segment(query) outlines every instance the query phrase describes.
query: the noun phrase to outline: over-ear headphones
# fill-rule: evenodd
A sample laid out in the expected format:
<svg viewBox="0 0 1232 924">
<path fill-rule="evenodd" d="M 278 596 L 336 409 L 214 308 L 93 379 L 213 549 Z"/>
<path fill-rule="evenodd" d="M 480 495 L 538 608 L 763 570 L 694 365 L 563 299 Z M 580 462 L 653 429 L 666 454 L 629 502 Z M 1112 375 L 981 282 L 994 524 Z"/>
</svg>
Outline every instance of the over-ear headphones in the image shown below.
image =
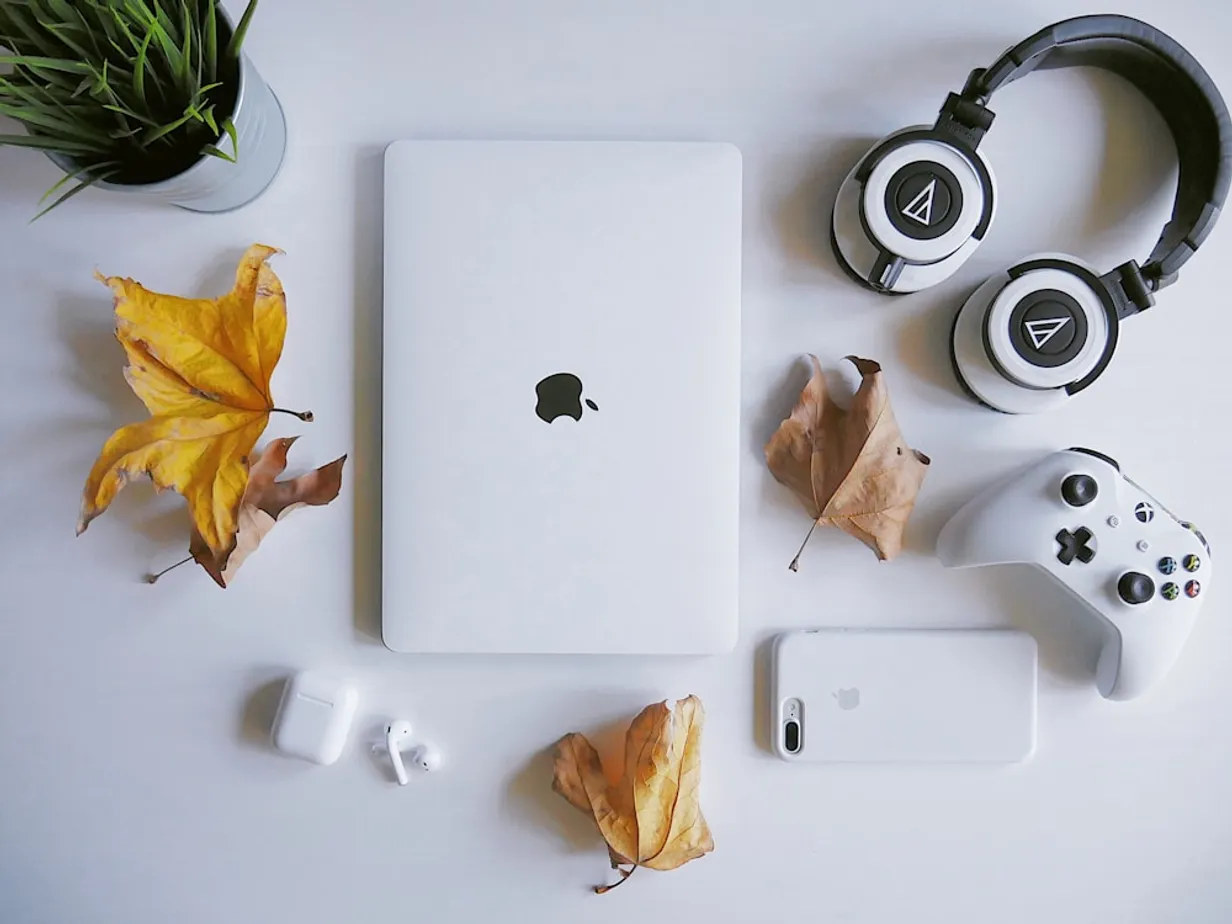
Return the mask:
<svg viewBox="0 0 1232 924">
<path fill-rule="evenodd" d="M 1074 257 L 1057 254 L 1030 258 L 981 284 L 958 312 L 950 341 L 955 370 L 962 384 L 979 402 L 1006 413 L 1031 413 L 1055 407 L 1091 384 L 1104 371 L 1115 349 L 1121 320 L 1154 304 L 1154 293 L 1174 282 L 1181 267 L 1207 238 L 1227 197 L 1232 170 L 1232 130 L 1224 100 L 1203 68 L 1180 44 L 1148 24 L 1120 15 L 1091 15 L 1052 24 L 1009 49 L 989 67 L 972 70 L 961 94 L 950 93 L 934 125 L 905 128 L 879 141 L 855 167 L 840 188 L 832 217 L 832 244 L 838 260 L 855 280 L 877 291 L 894 294 L 914 292 L 946 280 L 970 257 L 989 229 L 996 211 L 997 188 L 993 171 L 979 146 L 995 115 L 986 107 L 995 91 L 1037 68 L 1095 66 L 1116 73 L 1137 87 L 1161 113 L 1173 136 L 1179 160 L 1179 176 L 1172 214 L 1144 265 L 1131 260 L 1102 275 Z"/>
</svg>

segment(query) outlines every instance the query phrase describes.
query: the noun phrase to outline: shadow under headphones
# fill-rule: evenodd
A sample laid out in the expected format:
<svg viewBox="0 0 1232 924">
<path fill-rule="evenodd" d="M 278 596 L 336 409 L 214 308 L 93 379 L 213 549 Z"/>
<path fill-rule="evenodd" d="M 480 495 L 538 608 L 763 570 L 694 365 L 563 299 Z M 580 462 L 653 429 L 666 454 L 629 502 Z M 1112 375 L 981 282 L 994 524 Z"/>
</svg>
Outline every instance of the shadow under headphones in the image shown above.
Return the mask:
<svg viewBox="0 0 1232 924">
<path fill-rule="evenodd" d="M 993 172 L 979 144 L 995 118 L 986 105 L 997 90 L 1037 68 L 1092 66 L 1111 71 L 1132 83 L 1160 111 L 1174 139 L 1180 167 L 1173 213 L 1144 265 L 1132 259 L 1102 275 L 1074 257 L 1059 254 L 1032 257 L 983 283 L 957 312 L 951 337 L 952 362 L 961 384 L 982 404 L 1006 413 L 1032 413 L 1057 407 L 1095 381 L 1113 357 L 1121 320 L 1154 304 L 1154 293 L 1174 282 L 1180 269 L 1210 233 L 1227 196 L 1232 169 L 1232 131 L 1225 102 L 1204 69 L 1180 44 L 1148 24 L 1121 15 L 1091 15 L 1052 24 L 1008 50 L 989 67 L 972 71 L 961 94 L 950 93 L 934 125 L 905 128 L 880 140 L 849 174 L 839 190 L 832 218 L 832 245 L 839 262 L 857 282 L 890 295 L 917 291 L 947 280 L 972 254 L 992 224 L 998 193 Z"/>
</svg>

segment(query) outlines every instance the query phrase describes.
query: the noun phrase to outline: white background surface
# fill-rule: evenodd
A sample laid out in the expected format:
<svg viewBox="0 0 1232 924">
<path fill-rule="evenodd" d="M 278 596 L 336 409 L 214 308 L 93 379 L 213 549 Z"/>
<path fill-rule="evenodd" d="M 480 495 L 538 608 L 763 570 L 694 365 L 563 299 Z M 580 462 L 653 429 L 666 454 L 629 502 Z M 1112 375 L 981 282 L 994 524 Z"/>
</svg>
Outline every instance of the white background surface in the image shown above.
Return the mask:
<svg viewBox="0 0 1232 924">
<path fill-rule="evenodd" d="M 35 154 L 0 150 L 0 578 L 0 920 L 10 924 L 266 921 L 743 921 L 768 918 L 833 922 L 1221 922 L 1232 908 L 1232 807 L 1228 596 L 1216 586 L 1176 670 L 1152 697 L 1126 705 L 1101 702 L 1088 679 L 1095 651 L 1064 597 L 1026 570 L 943 571 L 929 553 L 942 522 L 973 490 L 1047 450 L 1079 442 L 1108 451 L 1165 504 L 1202 525 L 1217 551 L 1232 542 L 1232 501 L 1224 490 L 1230 320 L 1226 275 L 1232 230 L 1223 224 L 1158 307 L 1127 324 L 1115 363 L 1099 384 L 1064 411 L 1037 420 L 994 417 L 957 395 L 944 346 L 952 310 L 984 274 L 1036 249 L 1069 249 L 1103 267 L 1147 252 L 1171 200 L 1172 154 L 1160 119 L 1113 77 L 1040 73 L 1000 94 L 988 148 L 1003 189 L 999 220 L 979 254 L 941 290 L 885 301 L 845 281 L 819 236 L 838 180 L 872 139 L 907 123 L 928 121 L 969 70 L 1047 22 L 1087 10 L 1074 3 L 749 2 L 413 2 L 266 0 L 255 21 L 249 50 L 289 112 L 291 150 L 277 185 L 253 207 L 209 218 L 93 193 L 31 227 L 25 223 L 54 170 Z M 403 658 L 376 643 L 381 148 L 394 137 L 450 135 L 717 139 L 742 147 L 746 180 L 743 419 L 741 643 L 731 656 L 706 660 Z M 316 411 L 315 425 L 275 419 L 267 434 L 304 432 L 291 461 L 303 468 L 351 451 L 343 497 L 280 526 L 227 592 L 188 568 L 149 588 L 139 577 L 183 554 L 187 520 L 177 499 L 134 486 L 81 539 L 72 538 L 81 484 L 106 435 L 143 412 L 122 381 L 106 291 L 90 278 L 95 267 L 171 291 L 216 294 L 227 288 L 238 253 L 255 239 L 286 249 L 277 265 L 290 295 L 290 328 L 274 391 L 282 404 Z M 778 628 L 812 625 L 1006 625 L 1031 627 L 1043 651 L 1039 753 L 1018 769 L 821 768 L 782 764 L 762 748 L 766 641 Z M 785 568 L 808 521 L 764 469 L 759 449 L 804 381 L 793 361 L 810 349 L 831 365 L 849 351 L 883 360 L 907 439 L 934 459 L 900 560 L 886 565 L 839 533 L 816 535 L 797 575 Z M 550 792 L 547 747 L 566 730 L 601 731 L 656 698 L 694 691 L 708 706 L 704 803 L 717 851 L 670 875 L 644 872 L 607 897 L 587 892 L 608 876 L 603 848 L 585 820 Z M 262 745 L 274 684 L 291 669 L 313 665 L 346 670 L 365 686 L 363 732 L 390 714 L 408 716 L 448 754 L 449 770 L 398 791 L 357 734 L 342 762 L 325 770 L 278 757 Z M 1180 39 L 1232 93 L 1232 6 L 1198 0 L 1124 4 Z"/>
</svg>

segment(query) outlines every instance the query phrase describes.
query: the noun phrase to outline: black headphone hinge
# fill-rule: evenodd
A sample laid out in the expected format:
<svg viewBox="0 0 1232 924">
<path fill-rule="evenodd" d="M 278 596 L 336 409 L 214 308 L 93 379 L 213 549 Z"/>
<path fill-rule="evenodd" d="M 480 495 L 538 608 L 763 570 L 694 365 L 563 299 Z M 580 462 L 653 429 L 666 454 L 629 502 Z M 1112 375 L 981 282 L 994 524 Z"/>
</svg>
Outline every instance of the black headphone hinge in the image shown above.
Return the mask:
<svg viewBox="0 0 1232 924">
<path fill-rule="evenodd" d="M 982 83 L 984 69 L 977 69 L 971 73 L 961 94 L 949 93 L 934 128 L 957 138 L 972 150 L 976 149 L 995 119 L 995 114 L 985 106 L 987 95 Z"/>
<path fill-rule="evenodd" d="M 1139 264 L 1134 259 L 1118 266 L 1100 278 L 1112 295 L 1116 305 L 1118 317 L 1123 318 L 1151 307 L 1155 304 L 1152 282 L 1145 277 Z"/>
</svg>

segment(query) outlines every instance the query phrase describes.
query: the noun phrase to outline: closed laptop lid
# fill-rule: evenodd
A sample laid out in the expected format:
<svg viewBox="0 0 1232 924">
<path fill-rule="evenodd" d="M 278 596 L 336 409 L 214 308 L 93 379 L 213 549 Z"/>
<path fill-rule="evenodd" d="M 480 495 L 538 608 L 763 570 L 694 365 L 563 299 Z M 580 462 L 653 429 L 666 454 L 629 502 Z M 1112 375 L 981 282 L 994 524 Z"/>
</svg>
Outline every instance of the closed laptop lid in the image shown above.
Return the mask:
<svg viewBox="0 0 1232 924">
<path fill-rule="evenodd" d="M 736 639 L 739 495 L 741 162 L 735 147 L 705 143 L 402 141 L 386 151 L 383 437 L 383 637 L 390 649 L 415 652 L 708 653 L 729 650 Z"/>
</svg>

